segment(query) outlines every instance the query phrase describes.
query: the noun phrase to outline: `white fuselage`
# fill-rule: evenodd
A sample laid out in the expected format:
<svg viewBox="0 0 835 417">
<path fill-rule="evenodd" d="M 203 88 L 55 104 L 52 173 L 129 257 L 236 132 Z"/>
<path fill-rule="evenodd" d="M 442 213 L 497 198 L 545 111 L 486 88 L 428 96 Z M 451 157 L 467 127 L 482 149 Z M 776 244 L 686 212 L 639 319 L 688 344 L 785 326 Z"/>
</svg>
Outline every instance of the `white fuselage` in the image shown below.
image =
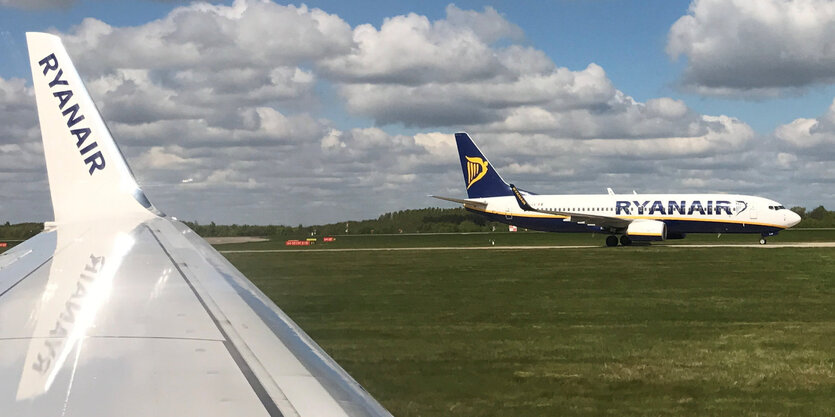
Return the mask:
<svg viewBox="0 0 835 417">
<path fill-rule="evenodd" d="M 544 195 L 526 194 L 525 198 L 534 209 L 587 215 L 611 217 L 633 220 L 638 219 L 656 220 L 666 222 L 670 230 L 688 233 L 739 232 L 752 233 L 769 229 L 781 230 L 799 223 L 800 217 L 773 200 L 755 196 L 726 194 L 613 194 L 591 195 Z M 522 210 L 513 195 L 475 199 L 487 203 L 484 213 L 503 217 L 507 220 L 565 218 L 565 216 Z"/>
</svg>

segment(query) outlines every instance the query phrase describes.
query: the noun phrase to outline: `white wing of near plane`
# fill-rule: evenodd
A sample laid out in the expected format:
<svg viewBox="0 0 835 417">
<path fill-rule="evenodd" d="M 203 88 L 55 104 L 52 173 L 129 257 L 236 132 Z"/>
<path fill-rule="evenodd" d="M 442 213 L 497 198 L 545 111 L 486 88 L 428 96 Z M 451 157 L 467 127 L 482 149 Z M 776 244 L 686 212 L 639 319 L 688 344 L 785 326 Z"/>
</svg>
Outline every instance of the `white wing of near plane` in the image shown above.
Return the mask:
<svg viewBox="0 0 835 417">
<path fill-rule="evenodd" d="M 28 32 L 27 39 L 55 218 L 55 222 L 45 231 L 0 256 L 0 415 L 14 416 L 387 416 L 391 415 L 270 300 L 188 227 L 161 214 L 152 206 L 139 187 L 57 36 Z"/>
</svg>

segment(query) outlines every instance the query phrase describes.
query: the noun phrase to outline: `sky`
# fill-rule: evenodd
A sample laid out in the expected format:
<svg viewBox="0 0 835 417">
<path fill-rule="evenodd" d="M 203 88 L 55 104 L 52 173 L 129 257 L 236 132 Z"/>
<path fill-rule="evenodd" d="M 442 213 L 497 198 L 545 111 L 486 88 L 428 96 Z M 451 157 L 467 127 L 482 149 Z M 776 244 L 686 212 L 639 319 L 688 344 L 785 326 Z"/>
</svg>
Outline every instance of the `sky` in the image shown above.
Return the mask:
<svg viewBox="0 0 835 417">
<path fill-rule="evenodd" d="M 324 0 L 300 3 L 248 0 L 213 2 L 162 1 L 0 0 L 0 222 L 44 221 L 53 218 L 25 43 L 25 31 L 44 31 L 59 35 L 148 197 L 162 212 L 196 222 L 305 225 L 374 218 L 385 212 L 432 206 L 455 207 L 427 195 L 466 196 L 452 133 L 468 131 L 503 178 L 533 192 L 555 194 L 620 192 L 673 193 L 717 192 L 761 195 L 789 206 L 835 206 L 835 2 L 820 0 L 709 0 L 677 1 L 553 0 L 546 2 L 405 1 L 389 2 Z"/>
</svg>

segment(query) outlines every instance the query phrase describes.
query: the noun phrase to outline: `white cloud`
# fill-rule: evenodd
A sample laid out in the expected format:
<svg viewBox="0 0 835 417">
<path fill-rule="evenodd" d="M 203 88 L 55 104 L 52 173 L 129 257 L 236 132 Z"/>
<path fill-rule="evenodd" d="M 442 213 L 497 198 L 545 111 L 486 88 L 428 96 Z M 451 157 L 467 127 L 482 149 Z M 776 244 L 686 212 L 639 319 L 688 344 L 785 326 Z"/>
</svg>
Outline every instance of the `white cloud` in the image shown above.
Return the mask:
<svg viewBox="0 0 835 417">
<path fill-rule="evenodd" d="M 775 128 L 775 136 L 780 139 L 785 147 L 793 152 L 800 153 L 817 158 L 827 158 L 835 163 L 835 99 L 826 113 L 815 119 L 801 118 Z"/>
<path fill-rule="evenodd" d="M 787 89 L 795 89 L 821 83 L 831 83 L 835 78 L 835 3 L 827 0 L 694 0 L 687 14 L 676 21 L 670 29 L 668 36 L 667 53 L 675 59 L 682 55 L 687 57 L 687 65 L 682 80 L 683 85 L 704 94 L 761 96 L 779 94 Z"/>
<path fill-rule="evenodd" d="M 521 40 L 523 37 L 523 32 L 518 26 L 509 22 L 492 7 L 486 6 L 482 12 L 461 9 L 450 3 L 446 8 L 447 19 L 445 23 L 453 27 L 466 27 L 473 31 L 476 35 L 486 43 L 490 44 L 504 38 L 509 38 L 515 40 Z"/>
<path fill-rule="evenodd" d="M 472 29 L 443 23 L 431 22 L 424 16 L 410 15 L 387 18 L 379 30 L 368 24 L 357 26 L 353 32 L 353 40 L 357 46 L 350 54 L 338 55 L 321 61 L 320 66 L 331 78 L 351 82 L 365 82 L 377 84 L 390 83 L 409 85 L 437 82 L 489 78 L 495 76 L 500 67 L 497 59 L 489 48 Z"/>
<path fill-rule="evenodd" d="M 665 97 L 639 102 L 617 89 L 602 67 L 593 63 L 576 71 L 561 67 L 539 49 L 512 43 L 524 38 L 520 29 L 489 7 L 477 12 L 448 6 L 446 18 L 433 21 L 417 14 L 390 17 L 378 28 L 366 24 L 352 28 L 339 17 L 320 10 L 262 2 L 237 1 L 231 5 L 194 4 L 178 8 L 161 19 L 133 27 L 117 27 L 88 18 L 62 37 L 146 192 L 159 208 L 177 217 L 243 223 L 310 223 L 374 217 L 385 211 L 444 204 L 427 198 L 427 194 L 464 192 L 452 131 L 468 130 L 506 178 L 534 191 L 567 193 L 603 191 L 606 186 L 644 191 L 704 191 L 704 186 L 739 192 L 775 190 L 777 178 L 759 185 L 763 159 L 779 159 L 784 166 L 805 166 L 792 149 L 761 148 L 748 124 L 730 117 L 699 114 L 681 101 Z M 0 121 L 6 125 L 0 148 L 0 174 L 20 183 L 0 191 L 18 193 L 40 186 L 44 191 L 29 193 L 49 207 L 32 95 L 24 81 L 0 79 Z M 377 122 L 374 127 L 320 116 L 334 113 L 333 105 Z M 25 172 L 37 172 L 41 179 L 24 187 Z M 407 134 L 393 134 L 401 125 L 422 127 Z"/>
</svg>

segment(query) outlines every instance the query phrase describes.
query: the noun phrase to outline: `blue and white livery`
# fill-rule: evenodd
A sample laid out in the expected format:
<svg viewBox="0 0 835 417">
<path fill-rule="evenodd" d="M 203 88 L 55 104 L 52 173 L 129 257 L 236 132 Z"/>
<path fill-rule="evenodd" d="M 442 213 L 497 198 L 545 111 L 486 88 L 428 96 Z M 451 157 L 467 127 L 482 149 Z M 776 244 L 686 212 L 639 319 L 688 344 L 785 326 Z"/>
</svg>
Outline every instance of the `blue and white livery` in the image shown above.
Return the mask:
<svg viewBox="0 0 835 417">
<path fill-rule="evenodd" d="M 540 195 L 521 190 L 503 180 L 496 170 L 466 133 L 456 133 L 455 136 L 468 195 L 467 199 L 432 196 L 440 199 L 460 203 L 468 210 L 483 215 L 491 220 L 535 230 L 558 232 L 587 232 L 608 233 L 607 246 L 629 245 L 634 241 L 662 241 L 668 239 L 680 239 L 691 233 L 737 233 L 760 234 L 760 244 L 766 244 L 766 238 L 795 225 L 800 221 L 800 217 L 777 202 L 762 197 L 730 194 L 616 194 L 610 190 L 608 194 L 596 195 Z"/>
</svg>

